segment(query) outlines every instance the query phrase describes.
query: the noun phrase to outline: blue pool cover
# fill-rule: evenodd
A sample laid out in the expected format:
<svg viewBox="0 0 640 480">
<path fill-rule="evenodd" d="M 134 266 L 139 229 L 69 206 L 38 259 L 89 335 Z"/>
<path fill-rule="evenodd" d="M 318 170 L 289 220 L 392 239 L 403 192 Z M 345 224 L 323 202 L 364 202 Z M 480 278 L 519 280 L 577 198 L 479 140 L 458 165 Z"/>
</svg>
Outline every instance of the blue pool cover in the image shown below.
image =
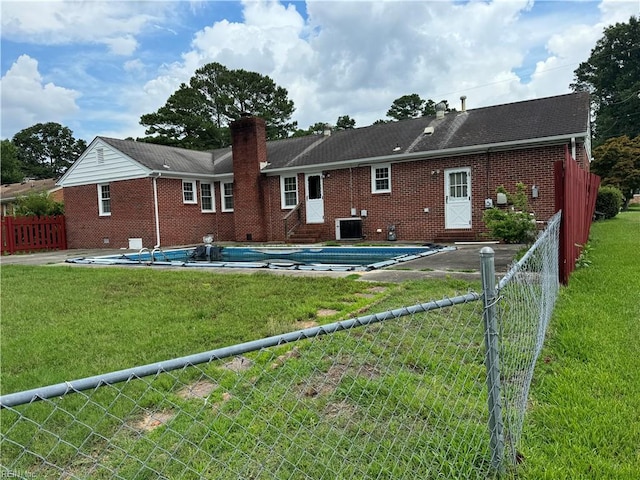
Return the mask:
<svg viewBox="0 0 640 480">
<path fill-rule="evenodd" d="M 197 261 L 193 258 L 196 247 L 167 250 L 156 249 L 152 252 L 144 249 L 137 253 L 86 258 L 67 259 L 67 262 L 76 264 L 158 266 L 197 267 L 264 268 L 296 270 L 331 271 L 363 271 L 377 269 L 444 251 L 455 250 L 455 247 L 444 247 L 437 245 L 424 246 L 380 247 L 373 246 L 359 247 L 216 247 L 217 253 L 214 260 Z"/>
</svg>

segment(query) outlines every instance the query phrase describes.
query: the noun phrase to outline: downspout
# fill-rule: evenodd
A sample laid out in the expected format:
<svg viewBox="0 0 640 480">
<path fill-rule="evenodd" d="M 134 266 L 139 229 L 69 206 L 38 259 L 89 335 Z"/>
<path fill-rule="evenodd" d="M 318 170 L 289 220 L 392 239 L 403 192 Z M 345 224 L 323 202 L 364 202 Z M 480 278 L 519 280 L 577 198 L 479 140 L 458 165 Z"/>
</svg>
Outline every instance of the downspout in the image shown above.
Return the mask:
<svg viewBox="0 0 640 480">
<path fill-rule="evenodd" d="M 160 248 L 160 238 L 159 215 L 158 197 L 157 188 L 157 178 L 162 174 L 157 172 L 157 175 L 153 177 L 154 204 L 155 223 L 156 239 L 156 244 L 153 248 Z"/>
<path fill-rule="evenodd" d="M 576 143 L 576 139 L 577 138 L 573 137 L 571 139 L 571 146 L 572 158 L 577 161 Z"/>
</svg>

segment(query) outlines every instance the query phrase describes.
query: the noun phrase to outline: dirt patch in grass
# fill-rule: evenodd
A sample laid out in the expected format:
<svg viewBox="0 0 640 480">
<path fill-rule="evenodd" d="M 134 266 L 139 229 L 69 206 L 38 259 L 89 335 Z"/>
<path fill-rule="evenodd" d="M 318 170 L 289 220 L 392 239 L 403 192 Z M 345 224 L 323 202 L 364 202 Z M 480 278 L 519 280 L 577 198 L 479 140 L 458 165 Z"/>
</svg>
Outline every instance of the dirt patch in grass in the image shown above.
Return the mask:
<svg viewBox="0 0 640 480">
<path fill-rule="evenodd" d="M 315 321 L 300 321 L 296 323 L 303 329 L 309 328 L 313 327 L 318 326 L 318 323 Z"/>
<path fill-rule="evenodd" d="M 175 417 L 175 413 L 171 411 L 162 411 L 160 412 L 145 412 L 145 414 L 133 424 L 133 428 L 139 431 L 144 432 L 149 432 L 165 424 Z"/>
<path fill-rule="evenodd" d="M 218 386 L 218 385 L 212 382 L 205 380 L 201 380 L 186 386 L 179 391 L 178 394 L 181 398 L 185 399 L 196 398 L 205 398 L 209 396 Z"/>
<path fill-rule="evenodd" d="M 240 356 L 235 358 L 229 362 L 226 363 L 222 366 L 226 369 L 237 373 L 242 372 L 247 370 L 253 366 L 253 362 L 245 357 Z"/>
<path fill-rule="evenodd" d="M 387 289 L 387 287 L 381 286 L 376 286 L 368 289 L 368 293 L 356 293 L 356 296 L 363 298 L 374 298 L 377 294 L 384 293 Z"/>
<path fill-rule="evenodd" d="M 330 309 L 319 309 L 316 314 L 319 317 L 326 317 L 334 315 L 340 312 L 336 311 L 338 310 Z"/>
<path fill-rule="evenodd" d="M 278 368 L 284 364 L 288 359 L 292 358 L 296 358 L 300 357 L 300 353 L 298 347 L 294 347 L 293 349 L 289 351 L 284 354 L 277 357 L 275 361 L 271 364 L 271 368 L 274 369 Z"/>
<path fill-rule="evenodd" d="M 300 394 L 305 397 L 312 397 L 329 395 L 333 393 L 346 375 L 358 376 L 370 379 L 378 378 L 380 374 L 378 370 L 375 366 L 367 364 L 356 366 L 344 363 L 334 363 L 325 374 L 318 373 L 306 383 L 300 386 Z"/>
</svg>

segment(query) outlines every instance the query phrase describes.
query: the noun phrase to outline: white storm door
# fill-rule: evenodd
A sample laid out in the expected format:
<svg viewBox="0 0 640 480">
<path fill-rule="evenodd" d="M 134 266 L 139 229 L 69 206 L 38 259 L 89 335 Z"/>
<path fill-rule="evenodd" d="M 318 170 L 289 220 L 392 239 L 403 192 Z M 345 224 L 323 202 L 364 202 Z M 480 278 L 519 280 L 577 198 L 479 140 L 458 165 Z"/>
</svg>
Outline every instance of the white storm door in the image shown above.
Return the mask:
<svg viewBox="0 0 640 480">
<path fill-rule="evenodd" d="M 320 173 L 316 174 L 305 174 L 306 190 L 306 223 L 324 223 L 324 212 L 323 189 L 322 175 Z"/>
<path fill-rule="evenodd" d="M 471 172 L 470 168 L 462 168 L 458 169 L 445 169 L 445 229 L 469 229 L 472 227 L 471 222 Z"/>
</svg>

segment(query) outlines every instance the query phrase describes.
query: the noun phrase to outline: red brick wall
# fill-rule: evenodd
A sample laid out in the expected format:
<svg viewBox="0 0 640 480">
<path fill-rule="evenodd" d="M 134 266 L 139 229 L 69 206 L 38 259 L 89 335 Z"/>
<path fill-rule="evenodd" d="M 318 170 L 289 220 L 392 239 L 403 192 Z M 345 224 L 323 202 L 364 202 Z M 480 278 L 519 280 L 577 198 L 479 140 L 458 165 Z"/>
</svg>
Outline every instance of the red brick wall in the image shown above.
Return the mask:
<svg viewBox="0 0 640 480">
<path fill-rule="evenodd" d="M 137 179 L 110 183 L 111 207 L 111 216 L 99 216 L 98 205 L 98 193 L 96 184 L 64 188 L 66 228 L 69 248 L 128 248 L 128 238 L 142 238 L 145 246 L 153 246 L 155 243 L 152 184 L 150 179 Z"/>
<path fill-rule="evenodd" d="M 363 220 L 363 232 L 370 241 L 386 241 L 388 225 L 396 225 L 397 239 L 409 241 L 430 241 L 451 235 L 444 227 L 444 169 L 471 167 L 472 223 L 472 236 L 482 238 L 481 234 L 486 231 L 482 219 L 485 198 L 491 198 L 496 202 L 496 188 L 502 184 L 509 192 L 515 192 L 517 182 L 526 184 L 529 203 L 538 220 L 545 221 L 553 215 L 555 198 L 553 162 L 564 157 L 564 146 L 552 146 L 473 155 L 391 164 L 392 193 L 371 194 L 371 171 L 369 166 L 329 170 L 323 181 L 325 208 L 324 239 L 335 239 L 335 218 L 351 218 L 351 208 L 355 208 L 359 218 L 361 210 L 367 210 L 367 215 Z M 280 241 L 284 239 L 284 217 L 290 210 L 281 210 L 279 177 L 267 177 L 264 182 L 265 194 L 264 201 L 269 241 Z M 305 193 L 304 174 L 298 174 L 298 196 L 304 203 Z M 532 185 L 538 185 L 539 197 L 534 199 L 530 193 Z M 424 208 L 429 208 L 429 213 L 424 212 Z"/>
<path fill-rule="evenodd" d="M 502 185 L 512 193 L 519 181 L 526 185 L 530 204 L 538 220 L 545 221 L 554 213 L 555 194 L 554 189 L 553 162 L 564 157 L 564 146 L 560 145 L 391 164 L 392 189 L 391 193 L 371 194 L 371 170 L 369 166 L 328 170 L 323 181 L 325 214 L 323 239 L 335 239 L 335 218 L 351 218 L 351 208 L 355 208 L 359 218 L 361 210 L 367 210 L 367 216 L 363 218 L 363 232 L 369 242 L 386 240 L 388 225 L 396 225 L 397 240 L 428 242 L 451 234 L 444 226 L 444 169 L 471 167 L 472 236 L 479 239 L 485 230 L 482 220 L 485 198 L 496 200 L 496 188 Z M 234 173 L 234 212 L 221 212 L 219 181 L 214 186 L 216 213 L 201 213 L 199 182 L 197 183 L 198 203 L 191 205 L 182 203 L 182 179 L 157 178 L 159 212 L 162 247 L 201 243 L 203 235 L 211 233 L 216 241 L 246 241 L 246 234 L 251 233 L 253 241 L 284 241 L 284 218 L 291 210 L 281 208 L 279 176 L 268 177 L 260 173 L 254 156 L 253 163 L 246 159 L 249 174 L 243 175 L 244 167 Z M 97 185 L 64 188 L 69 248 L 128 248 L 128 238 L 142 238 L 144 246 L 153 247 L 156 242 L 153 202 L 153 179 L 140 179 L 111 183 L 111 217 L 98 217 Z M 249 160 L 251 152 L 262 159 L 261 142 L 252 144 L 250 140 L 243 157 Z M 303 205 L 302 216 L 304 220 L 305 177 L 298 173 L 298 196 Z M 531 186 L 538 185 L 540 196 L 532 199 Z M 581 164 L 585 164 L 584 148 L 579 148 Z M 235 156 L 242 149 L 234 146 Z"/>
<path fill-rule="evenodd" d="M 65 212 L 69 248 L 128 248 L 130 238 L 142 238 L 143 246 L 150 248 L 156 245 L 155 215 L 154 208 L 153 180 L 148 178 L 115 182 L 110 182 L 111 206 L 111 215 L 101 217 L 98 213 L 97 188 L 96 184 L 65 188 Z M 214 196 L 217 213 L 201 213 L 200 185 L 197 181 L 198 204 L 184 204 L 182 200 L 182 179 L 157 178 L 158 209 L 160 228 L 160 239 L 162 247 L 202 243 L 202 237 L 206 234 L 213 234 L 216 240 L 224 239 L 228 241 L 233 233 L 233 213 L 220 213 L 220 185 L 216 182 Z"/>
<path fill-rule="evenodd" d="M 263 242 L 267 240 L 263 204 L 263 191 L 260 170 L 260 164 L 267 161 L 265 123 L 263 119 L 255 117 L 244 117 L 230 124 L 233 147 L 234 191 L 234 207 L 235 241 L 254 241 Z"/>
</svg>

